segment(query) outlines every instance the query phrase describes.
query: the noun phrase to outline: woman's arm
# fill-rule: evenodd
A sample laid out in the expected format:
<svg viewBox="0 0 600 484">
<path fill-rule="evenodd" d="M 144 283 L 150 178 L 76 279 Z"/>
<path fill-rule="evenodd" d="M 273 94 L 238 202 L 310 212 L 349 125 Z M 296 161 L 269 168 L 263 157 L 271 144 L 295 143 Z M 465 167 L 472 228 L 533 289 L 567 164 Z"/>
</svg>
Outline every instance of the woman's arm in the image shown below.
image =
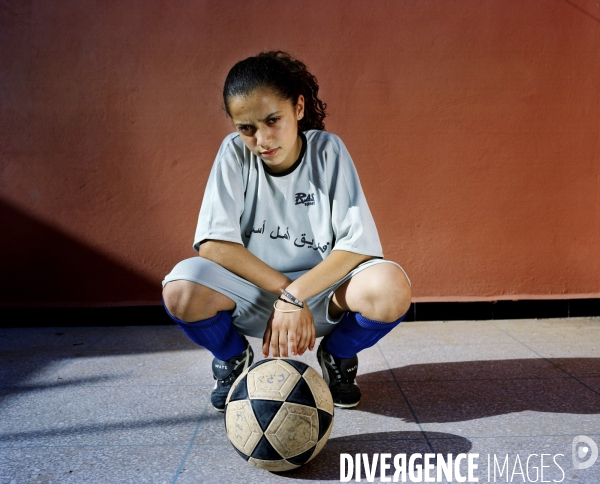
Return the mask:
<svg viewBox="0 0 600 484">
<path fill-rule="evenodd" d="M 335 250 L 316 266 L 291 283 L 286 290 L 298 299 L 305 302 L 305 307 L 300 311 L 286 313 L 275 311 L 269 320 L 263 338 L 263 356 L 268 356 L 270 348 L 274 356 L 288 356 L 288 343 L 291 350 L 292 355 L 302 355 L 306 349 L 313 350 L 316 338 L 314 320 L 306 303 L 306 299 L 317 294 L 341 279 L 359 264 L 373 257 L 345 251 Z M 278 303 L 284 310 L 295 309 L 291 304 Z"/>
<path fill-rule="evenodd" d="M 213 261 L 237 275 L 274 294 L 280 295 L 280 289 L 285 289 L 297 298 L 304 302 L 342 278 L 358 265 L 372 257 L 341 250 L 332 251 L 323 261 L 293 282 L 286 276 L 266 264 L 241 245 L 236 243 L 214 240 L 210 240 L 200 245 L 199 255 Z M 288 344 L 293 355 L 303 354 L 306 349 L 313 350 L 316 337 L 313 317 L 307 304 L 303 310 L 286 313 L 274 311 L 269 319 L 263 338 L 263 353 L 265 357 L 269 355 L 269 347 L 274 355 L 288 357 Z M 286 310 L 295 310 L 296 306 L 279 302 L 279 308 Z"/>
<path fill-rule="evenodd" d="M 218 264 L 246 280 L 276 295 L 281 295 L 281 289 L 285 289 L 299 299 L 303 301 L 317 294 L 342 278 L 358 265 L 372 257 L 340 250 L 331 252 L 323 261 L 293 282 L 288 277 L 274 269 L 259 259 L 244 247 L 237 243 L 215 240 L 209 240 L 200 245 L 199 255 Z"/>
<path fill-rule="evenodd" d="M 237 243 L 217 240 L 208 240 L 200 245 L 199 250 L 199 255 L 218 264 L 237 275 L 250 282 L 274 294 L 281 295 L 280 289 L 285 289 L 291 282 L 289 278 L 271 267 L 259 259 L 242 245 Z"/>
<path fill-rule="evenodd" d="M 333 250 L 325 259 L 316 266 L 291 283 L 286 289 L 289 292 L 297 298 L 303 301 L 317 294 L 341 279 L 361 263 L 371 259 L 373 257 L 341 250 Z"/>
</svg>

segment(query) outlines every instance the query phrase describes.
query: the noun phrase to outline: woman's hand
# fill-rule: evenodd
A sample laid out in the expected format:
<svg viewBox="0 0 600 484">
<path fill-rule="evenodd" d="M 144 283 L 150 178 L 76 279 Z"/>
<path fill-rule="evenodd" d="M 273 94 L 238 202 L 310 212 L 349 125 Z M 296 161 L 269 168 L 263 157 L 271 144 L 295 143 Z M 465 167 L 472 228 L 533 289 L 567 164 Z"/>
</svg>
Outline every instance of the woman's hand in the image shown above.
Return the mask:
<svg viewBox="0 0 600 484">
<path fill-rule="evenodd" d="M 264 357 L 268 357 L 270 347 L 274 357 L 288 357 L 288 342 L 292 356 L 301 355 L 308 349 L 312 351 L 315 345 L 316 333 L 313 316 L 305 302 L 304 308 L 299 311 L 287 312 L 273 311 L 267 323 L 267 327 L 263 336 L 263 346 L 262 348 Z M 285 311 L 296 309 L 296 306 L 279 301 L 277 307 Z"/>
</svg>

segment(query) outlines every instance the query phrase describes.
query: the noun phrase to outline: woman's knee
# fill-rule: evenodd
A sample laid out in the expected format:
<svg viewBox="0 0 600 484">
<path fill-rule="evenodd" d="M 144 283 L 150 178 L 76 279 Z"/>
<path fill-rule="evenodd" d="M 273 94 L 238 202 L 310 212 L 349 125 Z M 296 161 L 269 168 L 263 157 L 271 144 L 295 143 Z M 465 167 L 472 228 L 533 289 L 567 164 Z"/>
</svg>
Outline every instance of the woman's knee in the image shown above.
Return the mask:
<svg viewBox="0 0 600 484">
<path fill-rule="evenodd" d="M 411 302 L 411 288 L 408 280 L 403 270 L 395 264 L 377 264 L 365 270 L 365 279 L 361 285 L 364 292 L 362 297 L 364 309 L 361 313 L 365 317 L 379 321 L 386 322 L 392 322 L 402 317 L 409 309 Z"/>
<path fill-rule="evenodd" d="M 175 280 L 167 283 L 163 289 L 163 299 L 166 307 L 170 314 L 176 318 L 186 322 L 192 322 L 210 318 L 216 315 L 218 311 L 225 310 L 231 310 L 235 308 L 233 301 L 221 294 L 205 286 L 186 280 Z"/>
<path fill-rule="evenodd" d="M 195 287 L 198 285 L 190 281 L 180 280 L 175 280 L 167 283 L 163 289 L 163 300 L 166 308 L 173 317 L 185 321 L 189 318 L 190 308 L 199 295 Z"/>
</svg>

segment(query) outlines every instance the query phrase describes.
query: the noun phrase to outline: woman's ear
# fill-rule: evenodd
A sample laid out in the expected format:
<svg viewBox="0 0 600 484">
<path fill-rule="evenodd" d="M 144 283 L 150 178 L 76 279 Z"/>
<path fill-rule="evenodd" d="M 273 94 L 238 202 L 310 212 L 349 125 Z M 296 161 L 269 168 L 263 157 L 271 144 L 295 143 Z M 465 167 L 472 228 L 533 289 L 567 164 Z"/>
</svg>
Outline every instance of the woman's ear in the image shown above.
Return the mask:
<svg viewBox="0 0 600 484">
<path fill-rule="evenodd" d="M 305 100 L 303 96 L 304 95 L 299 95 L 296 105 L 297 121 L 301 120 L 304 116 L 304 106 Z"/>
</svg>

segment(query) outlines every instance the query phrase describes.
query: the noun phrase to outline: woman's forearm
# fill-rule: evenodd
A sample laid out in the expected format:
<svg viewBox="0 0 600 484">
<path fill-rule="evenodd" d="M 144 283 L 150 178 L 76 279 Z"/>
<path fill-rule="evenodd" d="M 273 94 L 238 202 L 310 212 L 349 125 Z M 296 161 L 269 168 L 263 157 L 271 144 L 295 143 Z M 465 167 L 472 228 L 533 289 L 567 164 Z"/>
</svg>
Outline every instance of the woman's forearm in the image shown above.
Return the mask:
<svg viewBox="0 0 600 484">
<path fill-rule="evenodd" d="M 297 298 L 303 301 L 312 296 L 317 294 L 341 279 L 357 266 L 363 262 L 371 259 L 373 257 L 341 250 L 334 250 L 321 262 L 313 268 L 290 284 L 286 289 Z"/>
<path fill-rule="evenodd" d="M 259 259 L 255 256 L 243 246 L 237 243 L 215 240 L 208 240 L 200 245 L 199 251 L 199 255 L 218 264 L 237 275 L 250 282 L 274 294 L 280 295 L 280 289 L 284 289 L 292 282 L 288 277 L 274 269 Z"/>
<path fill-rule="evenodd" d="M 340 250 L 334 250 L 320 263 L 293 282 L 288 277 L 274 269 L 259 259 L 244 247 L 236 243 L 214 240 L 209 240 L 200 245 L 199 255 L 216 263 L 246 280 L 276 295 L 280 295 L 281 289 L 286 289 L 296 297 L 303 301 L 317 294 L 342 278 L 361 263 L 373 257 Z"/>
</svg>

